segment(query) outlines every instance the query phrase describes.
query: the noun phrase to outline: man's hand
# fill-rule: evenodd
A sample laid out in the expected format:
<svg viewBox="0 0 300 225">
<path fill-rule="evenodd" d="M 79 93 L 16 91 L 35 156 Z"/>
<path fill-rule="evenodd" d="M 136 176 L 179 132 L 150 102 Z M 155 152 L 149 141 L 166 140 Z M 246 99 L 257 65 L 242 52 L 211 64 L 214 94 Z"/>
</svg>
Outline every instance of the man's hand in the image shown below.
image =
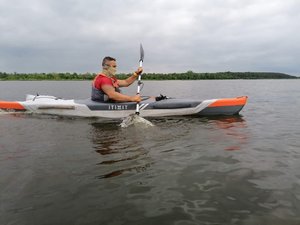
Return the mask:
<svg viewBox="0 0 300 225">
<path fill-rule="evenodd" d="M 141 67 L 140 67 L 134 72 L 138 75 L 139 75 L 143 72 L 143 68 Z"/>
<path fill-rule="evenodd" d="M 141 100 L 141 98 L 139 94 L 138 95 L 132 96 L 131 99 L 132 102 L 140 102 Z"/>
</svg>

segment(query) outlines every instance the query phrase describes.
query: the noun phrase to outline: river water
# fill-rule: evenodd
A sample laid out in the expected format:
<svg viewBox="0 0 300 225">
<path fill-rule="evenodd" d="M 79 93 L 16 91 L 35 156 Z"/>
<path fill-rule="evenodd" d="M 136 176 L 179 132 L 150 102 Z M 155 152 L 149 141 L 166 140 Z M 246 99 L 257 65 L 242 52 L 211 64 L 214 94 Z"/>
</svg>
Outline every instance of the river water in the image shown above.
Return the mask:
<svg viewBox="0 0 300 225">
<path fill-rule="evenodd" d="M 135 126 L 124 128 L 118 126 L 121 121 L 101 121 L 94 119 L 62 118 L 61 117 L 0 113 L 0 225 L 33 225 L 78 224 L 144 225 L 241 224 L 268 224 L 273 225 L 286 224 L 291 225 L 300 223 L 300 80 L 217 80 L 215 81 L 146 81 L 142 93 L 146 95 L 155 95 L 163 94 L 174 97 L 208 99 L 247 95 L 250 100 L 238 116 L 205 118 L 176 117 L 148 119 L 156 126 L 147 128 Z M 50 94 L 65 98 L 88 98 L 90 91 L 90 81 L 66 81 L 62 82 L 42 81 L 7 81 L 0 83 L 0 100 L 23 100 L 28 93 Z M 136 85 L 127 89 L 125 93 L 135 93 Z"/>
</svg>

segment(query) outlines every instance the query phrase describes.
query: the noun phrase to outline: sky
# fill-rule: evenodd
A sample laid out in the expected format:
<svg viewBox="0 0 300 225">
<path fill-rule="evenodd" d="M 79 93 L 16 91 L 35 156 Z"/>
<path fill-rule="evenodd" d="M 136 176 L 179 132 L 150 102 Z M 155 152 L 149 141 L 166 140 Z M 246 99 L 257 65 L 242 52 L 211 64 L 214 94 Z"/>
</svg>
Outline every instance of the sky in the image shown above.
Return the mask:
<svg viewBox="0 0 300 225">
<path fill-rule="evenodd" d="M 198 72 L 220 72 L 224 71 L 257 72 L 280 72 L 300 76 L 300 0 L 141 0 L 113 0 L 107 1 L 99 0 L 0 0 L 0 72 L 16 73 L 61 72 L 93 73 L 101 71 L 101 60 L 106 56 L 117 58 L 118 72 L 123 73 L 133 72 L 138 67 L 140 42 L 145 50 L 145 56 L 143 65 L 145 73 L 165 73 L 193 71 Z"/>
</svg>

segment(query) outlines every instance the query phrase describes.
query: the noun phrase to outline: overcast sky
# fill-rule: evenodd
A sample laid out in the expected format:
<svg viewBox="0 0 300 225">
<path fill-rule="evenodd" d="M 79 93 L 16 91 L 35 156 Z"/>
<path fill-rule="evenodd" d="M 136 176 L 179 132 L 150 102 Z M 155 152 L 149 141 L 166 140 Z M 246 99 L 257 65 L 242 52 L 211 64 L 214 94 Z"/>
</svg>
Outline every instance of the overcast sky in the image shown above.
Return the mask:
<svg viewBox="0 0 300 225">
<path fill-rule="evenodd" d="M 268 71 L 281 72 L 294 75 L 300 75 L 300 0 L 141 0 L 44 0 L 0 0 L 0 72 L 100 72 L 100 63 L 103 57 L 108 55 L 117 58 L 119 72 L 130 72 L 135 70 L 138 65 L 139 53 L 139 43 L 143 44 L 145 52 L 144 68 L 145 72 L 184 72 L 190 70 L 197 72 L 237 71 Z"/>
</svg>

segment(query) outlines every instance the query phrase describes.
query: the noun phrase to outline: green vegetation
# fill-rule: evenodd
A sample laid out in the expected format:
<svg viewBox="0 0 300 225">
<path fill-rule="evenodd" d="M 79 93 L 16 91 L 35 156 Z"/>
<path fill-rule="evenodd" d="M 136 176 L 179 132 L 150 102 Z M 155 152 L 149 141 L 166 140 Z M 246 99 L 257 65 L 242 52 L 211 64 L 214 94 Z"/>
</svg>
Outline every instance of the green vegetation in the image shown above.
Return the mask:
<svg viewBox="0 0 300 225">
<path fill-rule="evenodd" d="M 143 74 L 142 79 L 145 80 L 203 80 L 226 79 L 296 79 L 300 77 L 298 77 L 289 75 L 281 73 L 265 72 L 228 72 L 206 73 L 197 73 L 192 71 L 188 71 L 184 73 L 170 73 L 166 74 L 156 73 L 147 73 Z M 28 73 L 30 74 L 22 73 L 17 73 L 9 74 L 11 73 L 0 72 L 0 80 L 91 80 L 97 75 L 94 73 L 86 73 L 82 74 L 74 73 Z M 122 79 L 127 78 L 131 74 L 117 74 L 118 78 Z"/>
<path fill-rule="evenodd" d="M 14 73 L 12 74 L 0 72 L 0 80 L 92 80 L 96 74 L 86 73 L 87 74 L 67 73 L 27 73 L 29 74 L 23 73 Z"/>
</svg>

